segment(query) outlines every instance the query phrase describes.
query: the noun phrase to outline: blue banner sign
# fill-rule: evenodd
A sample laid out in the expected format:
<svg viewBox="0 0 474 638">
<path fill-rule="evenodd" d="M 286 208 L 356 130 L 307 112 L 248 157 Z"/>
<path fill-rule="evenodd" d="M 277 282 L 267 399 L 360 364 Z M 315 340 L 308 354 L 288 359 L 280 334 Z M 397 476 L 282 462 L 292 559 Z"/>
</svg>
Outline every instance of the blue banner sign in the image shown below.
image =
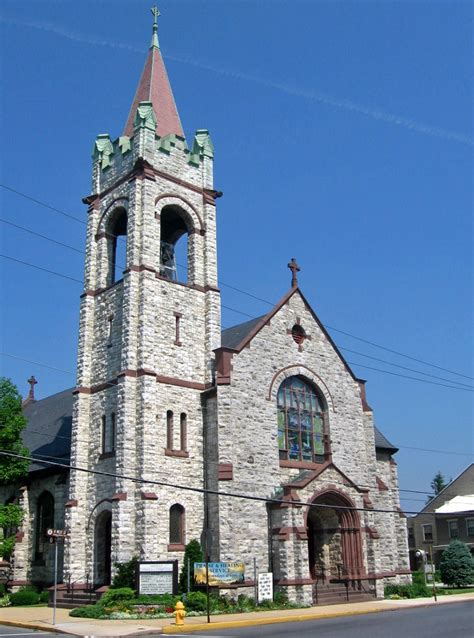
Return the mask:
<svg viewBox="0 0 474 638">
<path fill-rule="evenodd" d="M 222 586 L 243 583 L 245 575 L 245 568 L 244 563 L 238 562 L 216 562 L 208 564 L 209 586 Z M 197 585 L 206 585 L 206 563 L 194 563 L 194 580 Z"/>
</svg>

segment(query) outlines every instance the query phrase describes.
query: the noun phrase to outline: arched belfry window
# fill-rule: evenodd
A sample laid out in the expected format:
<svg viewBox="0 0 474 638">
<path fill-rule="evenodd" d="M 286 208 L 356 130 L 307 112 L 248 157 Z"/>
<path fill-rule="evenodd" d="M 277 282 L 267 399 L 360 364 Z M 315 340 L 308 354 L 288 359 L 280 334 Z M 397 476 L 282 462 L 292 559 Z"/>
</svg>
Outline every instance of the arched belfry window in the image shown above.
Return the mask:
<svg viewBox="0 0 474 638">
<path fill-rule="evenodd" d="M 278 436 L 280 460 L 315 462 L 323 460 L 325 451 L 324 438 L 324 403 L 314 386 L 300 376 L 292 376 L 283 381 L 279 388 L 277 398 L 278 422 Z"/>
<path fill-rule="evenodd" d="M 35 529 L 35 560 L 42 560 L 47 540 L 46 532 L 48 528 L 54 528 L 54 498 L 50 492 L 45 491 L 38 497 L 36 510 Z"/>
<path fill-rule="evenodd" d="M 127 228 L 127 211 L 123 208 L 117 208 L 111 214 L 108 221 L 106 229 L 107 243 L 108 248 L 107 252 L 108 256 L 108 283 L 109 285 L 122 278 L 123 272 L 126 268 Z"/>
<path fill-rule="evenodd" d="M 188 267 L 189 259 L 188 240 L 189 230 L 184 211 L 177 206 L 169 205 L 163 208 L 160 214 L 161 237 L 160 254 L 160 274 L 167 279 L 184 283 L 188 282 Z"/>
</svg>

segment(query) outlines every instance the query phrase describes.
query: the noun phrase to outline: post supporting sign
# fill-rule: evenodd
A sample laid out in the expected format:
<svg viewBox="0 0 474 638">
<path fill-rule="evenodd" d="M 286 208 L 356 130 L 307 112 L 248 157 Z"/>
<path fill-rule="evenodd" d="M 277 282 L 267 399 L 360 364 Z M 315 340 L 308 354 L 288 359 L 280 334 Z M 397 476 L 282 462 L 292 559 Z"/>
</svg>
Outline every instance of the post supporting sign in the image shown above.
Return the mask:
<svg viewBox="0 0 474 638">
<path fill-rule="evenodd" d="M 51 544 L 55 543 L 54 564 L 54 580 L 53 603 L 53 620 L 52 624 L 56 625 L 57 592 L 58 570 L 58 541 L 64 541 L 69 534 L 67 530 L 56 529 L 52 528 L 47 528 L 46 534 Z"/>
<path fill-rule="evenodd" d="M 137 578 L 139 595 L 148 595 L 171 594 L 176 595 L 178 592 L 178 560 L 172 560 L 170 561 L 147 561 L 139 562 L 137 569 Z"/>
</svg>

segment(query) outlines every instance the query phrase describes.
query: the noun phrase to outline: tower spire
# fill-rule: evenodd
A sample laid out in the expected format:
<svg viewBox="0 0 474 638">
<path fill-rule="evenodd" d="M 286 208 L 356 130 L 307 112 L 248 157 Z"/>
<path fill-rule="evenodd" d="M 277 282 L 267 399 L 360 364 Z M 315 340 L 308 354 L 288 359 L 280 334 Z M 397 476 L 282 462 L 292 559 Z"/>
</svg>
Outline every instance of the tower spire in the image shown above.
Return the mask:
<svg viewBox="0 0 474 638">
<path fill-rule="evenodd" d="M 150 48 L 154 47 L 159 48 L 158 31 L 158 17 L 160 16 L 160 12 L 157 6 L 155 6 L 151 8 L 151 13 L 152 13 L 154 17 L 152 38 Z"/>
<path fill-rule="evenodd" d="M 146 61 L 127 120 L 123 134 L 129 137 L 133 136 L 135 115 L 140 102 L 151 102 L 157 121 L 156 133 L 161 137 L 171 134 L 184 137 L 183 130 L 163 60 L 161 55 L 158 38 L 158 19 L 160 12 L 156 6 L 151 9 L 153 17 L 153 30 L 151 43 Z"/>
</svg>

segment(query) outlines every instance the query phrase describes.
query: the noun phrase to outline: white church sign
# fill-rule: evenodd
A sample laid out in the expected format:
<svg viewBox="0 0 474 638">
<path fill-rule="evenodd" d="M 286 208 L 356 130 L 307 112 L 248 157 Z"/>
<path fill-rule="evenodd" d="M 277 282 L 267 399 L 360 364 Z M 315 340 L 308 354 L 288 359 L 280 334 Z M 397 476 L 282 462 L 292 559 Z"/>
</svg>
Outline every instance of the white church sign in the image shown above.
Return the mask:
<svg viewBox="0 0 474 638">
<path fill-rule="evenodd" d="M 258 604 L 265 600 L 273 600 L 273 573 L 258 573 Z"/>
<path fill-rule="evenodd" d="M 138 572 L 137 576 L 139 595 L 178 594 L 178 560 L 171 561 L 140 562 L 138 566 Z"/>
</svg>

